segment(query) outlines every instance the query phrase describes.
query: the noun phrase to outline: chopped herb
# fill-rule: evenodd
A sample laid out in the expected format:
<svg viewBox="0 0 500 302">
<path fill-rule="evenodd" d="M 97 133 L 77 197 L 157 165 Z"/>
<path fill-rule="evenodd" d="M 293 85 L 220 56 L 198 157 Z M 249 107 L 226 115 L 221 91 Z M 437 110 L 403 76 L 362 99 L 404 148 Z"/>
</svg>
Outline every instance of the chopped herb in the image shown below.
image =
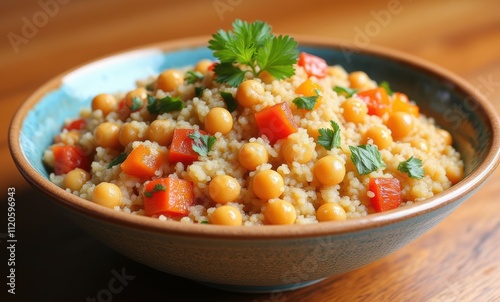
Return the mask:
<svg viewBox="0 0 500 302">
<path fill-rule="evenodd" d="M 215 65 L 214 70 L 216 77 L 216 81 L 220 83 L 226 83 L 232 86 L 238 86 L 245 78 L 247 72 L 252 73 L 255 77 L 265 70 L 278 80 L 290 77 L 295 73 L 293 66 L 297 61 L 299 53 L 297 49 L 297 42 L 292 38 L 287 35 L 277 37 L 272 34 L 270 26 L 266 23 L 261 21 L 257 21 L 250 23 L 237 19 L 232 23 L 233 31 L 228 31 L 220 30 L 215 34 L 213 34 L 208 47 L 215 52 L 214 54 L 221 62 Z"/>
<path fill-rule="evenodd" d="M 206 220 L 202 220 L 201 222 L 200 220 L 200 224 L 208 224 L 210 223 Z"/>
<path fill-rule="evenodd" d="M 148 95 L 148 103 L 147 110 L 152 114 L 160 114 L 168 112 L 177 111 L 184 109 L 184 104 L 180 98 L 180 97 L 165 96 L 164 98 L 158 99 L 152 96 Z"/>
<path fill-rule="evenodd" d="M 195 89 L 195 96 L 199 98 L 202 96 L 203 92 L 206 88 L 204 87 L 197 87 L 193 88 Z"/>
<path fill-rule="evenodd" d="M 192 149 L 201 156 L 202 156 L 206 157 L 211 150 L 212 147 L 216 141 L 217 140 L 215 136 L 205 135 L 201 134 L 198 130 L 188 136 L 193 140 Z"/>
<path fill-rule="evenodd" d="M 231 112 L 235 111 L 238 105 L 232 94 L 228 92 L 221 91 L 220 93 L 226 105 L 229 112 Z"/>
<path fill-rule="evenodd" d="M 419 159 L 412 156 L 407 160 L 399 163 L 398 168 L 398 170 L 402 172 L 407 174 L 410 178 L 419 179 L 423 178 L 424 174 L 424 170 L 422 166 L 422 161 Z"/>
<path fill-rule="evenodd" d="M 121 153 L 110 162 L 107 167 L 109 169 L 114 166 L 122 163 L 123 162 L 124 162 L 128 155 L 128 154 L 124 152 L 122 153 Z"/>
<path fill-rule="evenodd" d="M 155 83 L 154 81 L 150 83 L 149 83 L 145 86 L 146 90 L 150 91 L 154 91 L 155 87 Z"/>
<path fill-rule="evenodd" d="M 392 96 L 394 93 L 392 89 L 390 87 L 389 83 L 386 81 L 382 81 L 379 86 L 380 87 L 384 88 L 388 94 Z"/>
<path fill-rule="evenodd" d="M 143 102 L 142 99 L 136 96 L 135 95 L 132 99 L 132 103 L 130 107 L 131 112 L 132 111 L 135 111 L 139 109 L 143 106 Z"/>
<path fill-rule="evenodd" d="M 330 150 L 334 148 L 339 148 L 341 143 L 340 130 L 339 125 L 335 122 L 333 120 L 329 122 L 332 124 L 333 131 L 332 129 L 328 129 L 322 128 L 319 129 L 318 144 L 324 147 L 326 148 L 324 149 Z"/>
<path fill-rule="evenodd" d="M 370 173 L 380 168 L 385 168 L 386 166 L 381 157 L 381 155 L 376 145 L 367 144 L 366 145 L 354 146 L 349 146 L 351 153 L 351 159 L 358 171 L 361 175 Z"/>
<path fill-rule="evenodd" d="M 159 183 L 155 185 L 151 191 L 145 191 L 144 194 L 147 198 L 151 198 L 152 197 L 154 193 L 161 191 L 166 191 L 166 189 L 165 185 Z"/>
<path fill-rule="evenodd" d="M 339 95 L 341 95 L 346 97 L 346 98 L 350 97 L 356 93 L 359 90 L 346 87 L 336 86 L 332 89 Z"/>
<path fill-rule="evenodd" d="M 192 84 L 204 78 L 203 74 L 197 71 L 191 70 L 189 71 L 187 71 L 184 78 L 187 83 L 188 84 Z"/>
</svg>

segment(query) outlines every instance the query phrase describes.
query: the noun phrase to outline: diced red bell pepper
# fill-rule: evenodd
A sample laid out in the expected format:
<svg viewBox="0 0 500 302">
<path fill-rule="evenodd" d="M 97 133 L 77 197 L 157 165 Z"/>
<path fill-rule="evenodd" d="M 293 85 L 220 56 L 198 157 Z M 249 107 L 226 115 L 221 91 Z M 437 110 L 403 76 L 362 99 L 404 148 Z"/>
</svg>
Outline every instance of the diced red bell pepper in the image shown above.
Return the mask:
<svg viewBox="0 0 500 302">
<path fill-rule="evenodd" d="M 125 174 L 134 176 L 140 178 L 150 178 L 155 176 L 155 172 L 159 169 L 165 160 L 164 154 L 159 151 L 155 155 L 149 146 L 139 145 L 131 151 L 131 152 L 127 157 L 121 164 L 121 169 Z"/>
<path fill-rule="evenodd" d="M 402 199 L 400 184 L 399 180 L 395 178 L 371 178 L 369 185 L 369 191 L 373 192 L 374 196 L 370 198 L 371 205 L 375 210 L 377 212 L 381 212 L 386 211 L 397 208 L 401 205 Z"/>
<path fill-rule="evenodd" d="M 314 76 L 318 78 L 324 78 L 328 73 L 328 64 L 324 59 L 314 55 L 304 52 L 299 53 L 298 66 L 302 66 L 308 75 L 309 76 Z"/>
<path fill-rule="evenodd" d="M 90 171 L 91 159 L 91 154 L 85 151 L 80 147 L 72 145 L 56 145 L 52 148 L 54 156 L 54 173 L 57 175 L 65 174 L 71 171 L 76 168 L 80 168 L 86 171 Z"/>
<path fill-rule="evenodd" d="M 254 115 L 258 126 L 260 135 L 265 135 L 269 140 L 271 144 L 274 144 L 277 140 L 288 137 L 289 135 L 298 131 L 297 126 L 293 118 L 291 110 L 287 102 L 283 102 L 273 106 L 265 108 Z"/>
<path fill-rule="evenodd" d="M 84 129 L 87 123 L 86 122 L 84 119 L 75 119 L 63 127 L 63 131 L 65 129 L 69 131 L 74 130 L 80 130 Z"/>
<path fill-rule="evenodd" d="M 145 185 L 145 190 L 143 194 L 144 198 L 144 209 L 147 215 L 151 216 L 151 215 L 180 216 L 186 216 L 189 212 L 189 208 L 193 205 L 195 200 L 194 195 L 194 186 L 192 182 L 180 179 L 169 177 L 152 180 Z"/>
<path fill-rule="evenodd" d="M 376 88 L 362 91 L 357 93 L 357 96 L 365 102 L 368 108 L 368 114 L 372 115 L 383 116 L 386 112 L 390 112 L 391 108 L 391 102 L 387 93 L 386 89 L 382 87 L 378 87 Z"/>
<path fill-rule="evenodd" d="M 172 141 L 170 148 L 169 155 L 169 162 L 172 163 L 183 162 L 186 166 L 191 164 L 199 158 L 199 154 L 193 150 L 193 139 L 188 136 L 198 131 L 202 135 L 208 135 L 208 133 L 202 130 L 188 129 L 183 129 L 174 129 Z"/>
</svg>

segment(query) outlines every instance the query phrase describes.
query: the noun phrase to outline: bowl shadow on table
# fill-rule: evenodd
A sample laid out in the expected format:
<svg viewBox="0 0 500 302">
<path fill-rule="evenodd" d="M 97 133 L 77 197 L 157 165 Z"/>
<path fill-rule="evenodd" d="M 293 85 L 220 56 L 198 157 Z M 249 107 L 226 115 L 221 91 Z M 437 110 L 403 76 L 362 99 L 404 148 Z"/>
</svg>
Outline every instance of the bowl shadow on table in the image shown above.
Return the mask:
<svg viewBox="0 0 500 302">
<path fill-rule="evenodd" d="M 16 290 L 15 301 L 108 301 L 145 301 L 149 299 L 182 296 L 184 301 L 298 301 L 298 294 L 306 299 L 307 293 L 321 291 L 325 284 L 343 277 L 341 274 L 305 288 L 293 291 L 258 294 L 234 293 L 211 288 L 194 281 L 164 273 L 134 261 L 116 252 L 91 236 L 66 216 L 58 206 L 36 191 L 31 189 L 22 193 L 18 193 L 16 207 L 17 218 L 16 233 L 18 240 L 16 247 Z M 0 296 L 0 301 L 10 301 L 14 296 L 8 295 L 5 288 Z M 7 213 L 7 203 L 0 203 L 0 213 Z M 349 286 L 342 290 L 350 291 Z M 8 259 L 5 255 L 1 259 Z"/>
</svg>

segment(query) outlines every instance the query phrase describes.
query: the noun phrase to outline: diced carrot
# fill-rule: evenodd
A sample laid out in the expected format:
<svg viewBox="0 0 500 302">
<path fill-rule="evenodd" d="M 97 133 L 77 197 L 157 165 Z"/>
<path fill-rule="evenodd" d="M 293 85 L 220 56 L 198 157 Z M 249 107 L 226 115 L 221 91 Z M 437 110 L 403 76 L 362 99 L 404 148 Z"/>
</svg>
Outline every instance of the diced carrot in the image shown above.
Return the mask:
<svg viewBox="0 0 500 302">
<path fill-rule="evenodd" d="M 401 205 L 402 200 L 400 184 L 399 180 L 395 178 L 371 178 L 369 185 L 369 191 L 373 192 L 374 196 L 370 198 L 371 205 L 372 205 L 376 212 L 381 212 L 386 211 L 397 208 Z"/>
<path fill-rule="evenodd" d="M 318 78 L 322 78 L 326 76 L 328 72 L 328 64 L 324 59 L 314 55 L 304 52 L 299 53 L 298 66 L 302 66 L 308 75 L 309 76 L 314 76 Z"/>
<path fill-rule="evenodd" d="M 160 168 L 164 161 L 164 155 L 158 150 L 151 150 L 149 146 L 143 145 L 139 145 L 131 151 L 131 152 L 127 157 L 121 164 L 121 168 L 124 173 L 133 176 L 141 178 L 150 178 L 154 176 L 156 171 Z"/>
<path fill-rule="evenodd" d="M 198 131 L 202 135 L 207 135 L 206 131 L 191 129 L 174 129 L 172 141 L 169 152 L 169 162 L 172 163 L 183 162 L 186 166 L 191 164 L 199 158 L 199 154 L 193 150 L 193 139 L 188 136 Z"/>
<path fill-rule="evenodd" d="M 419 115 L 419 107 L 416 105 L 410 102 L 408 96 L 405 94 L 400 92 L 396 92 L 393 94 L 393 98 L 391 110 L 394 112 L 401 111 L 412 114 L 416 117 L 420 116 Z"/>
<path fill-rule="evenodd" d="M 84 129 L 86 125 L 86 121 L 83 119 L 75 119 L 63 127 L 63 129 L 65 129 L 69 131 L 74 130 L 80 130 Z"/>
<path fill-rule="evenodd" d="M 307 97 L 310 96 L 314 96 L 321 95 L 323 93 L 323 89 L 321 85 L 315 82 L 314 82 L 309 78 L 308 78 L 296 88 L 295 93 L 300 94 Z M 322 100 L 322 96 L 320 96 L 316 99 L 316 103 L 313 109 L 317 109 L 320 104 Z"/>
<path fill-rule="evenodd" d="M 77 146 L 71 145 L 54 145 L 52 149 L 54 156 L 54 173 L 57 175 L 65 174 L 76 168 L 80 168 L 86 171 L 90 170 L 91 159 L 91 155 L 86 152 L 81 148 Z"/>
<path fill-rule="evenodd" d="M 368 114 L 373 115 L 381 116 L 383 115 L 391 110 L 391 101 L 384 87 L 378 87 L 376 88 L 362 91 L 357 93 L 357 96 L 365 102 L 368 108 Z"/>
<path fill-rule="evenodd" d="M 289 135 L 298 131 L 297 126 L 294 120 L 289 106 L 286 102 L 282 102 L 273 106 L 265 108 L 254 115 L 258 126 L 260 135 L 265 135 L 269 140 L 271 144 L 274 144 L 277 140 L 288 137 Z"/>
<path fill-rule="evenodd" d="M 186 216 L 189 212 L 189 207 L 194 204 L 194 187 L 192 182 L 180 179 L 169 177 L 165 178 L 161 178 L 150 181 L 145 186 L 145 190 L 143 194 L 144 198 L 144 208 L 147 215 L 181 216 Z"/>
</svg>

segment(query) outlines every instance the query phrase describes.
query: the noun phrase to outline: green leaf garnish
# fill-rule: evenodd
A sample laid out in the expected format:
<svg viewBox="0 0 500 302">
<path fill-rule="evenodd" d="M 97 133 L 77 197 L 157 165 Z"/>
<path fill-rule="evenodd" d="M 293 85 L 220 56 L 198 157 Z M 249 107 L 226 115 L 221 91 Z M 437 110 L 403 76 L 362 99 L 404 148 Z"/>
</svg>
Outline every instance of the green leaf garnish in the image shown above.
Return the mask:
<svg viewBox="0 0 500 302">
<path fill-rule="evenodd" d="M 386 166 L 381 157 L 381 155 L 376 145 L 367 144 L 366 145 L 354 146 L 349 146 L 351 153 L 351 159 L 358 171 L 361 175 L 370 173 L 380 168 L 385 168 Z"/>
<path fill-rule="evenodd" d="M 199 131 L 195 131 L 194 133 L 187 136 L 193 140 L 192 147 L 192 149 L 201 156 L 202 156 L 206 157 L 211 150 L 213 146 L 216 141 L 217 140 L 215 136 L 205 135 L 201 134 Z"/>
<path fill-rule="evenodd" d="M 184 77 L 185 80 L 187 84 L 192 84 L 203 79 L 204 78 L 203 74 L 197 71 L 191 70 L 189 71 L 187 71 Z"/>
<path fill-rule="evenodd" d="M 295 72 L 293 66 L 297 61 L 299 53 L 297 49 L 297 42 L 292 38 L 288 36 L 281 36 L 277 37 L 272 34 L 270 26 L 266 23 L 261 21 L 257 21 L 250 23 L 237 19 L 232 23 L 233 31 L 229 31 L 219 30 L 216 34 L 212 35 L 208 48 L 214 51 L 214 56 L 218 58 L 220 62 L 214 66 L 214 72 L 216 75 L 216 81 L 220 83 L 226 83 L 232 86 L 238 86 L 245 78 L 246 73 L 250 71 L 256 78 L 264 69 L 277 79 L 283 79 L 292 76 Z"/>
<path fill-rule="evenodd" d="M 390 87 L 389 83 L 386 81 L 382 81 L 379 86 L 380 87 L 384 88 L 386 90 L 387 94 L 392 96 L 394 93 L 392 89 Z"/>
<path fill-rule="evenodd" d="M 184 109 L 184 104 L 180 98 L 180 97 L 165 96 L 164 98 L 158 99 L 148 94 L 148 103 L 147 110 L 152 114 L 160 114 L 168 112 L 177 111 Z"/>
<path fill-rule="evenodd" d="M 220 93 L 224 101 L 229 112 L 231 112 L 235 111 L 238 105 L 238 104 L 231 93 L 222 91 Z"/>
<path fill-rule="evenodd" d="M 309 97 L 302 96 L 296 97 L 292 102 L 300 109 L 305 109 L 310 111 L 311 110 L 315 107 L 317 100 L 320 96 L 316 95 L 317 96 L 307 96 Z"/>
<path fill-rule="evenodd" d="M 359 90 L 346 87 L 336 86 L 332 89 L 339 95 L 341 95 L 346 97 L 347 98 L 348 98 L 355 94 Z"/>
<path fill-rule="evenodd" d="M 410 178 L 419 179 L 423 178 L 424 176 L 424 170 L 422 166 L 422 161 L 419 159 L 412 156 L 407 160 L 399 163 L 398 168 L 398 170 L 402 172 L 407 174 Z"/>
<path fill-rule="evenodd" d="M 324 149 L 330 150 L 334 148 L 339 148 L 341 144 L 340 129 L 338 124 L 332 120 L 330 122 L 332 126 L 333 130 L 332 129 L 328 129 L 322 128 L 318 129 L 319 134 L 317 143 L 322 146 L 326 148 Z"/>
<path fill-rule="evenodd" d="M 206 220 L 202 220 L 201 222 L 200 220 L 200 224 L 208 224 L 210 223 Z"/>
<path fill-rule="evenodd" d="M 202 96 L 203 92 L 206 88 L 204 87 L 197 87 L 193 88 L 195 89 L 195 96 L 199 98 Z"/>
<path fill-rule="evenodd" d="M 136 96 L 135 95 L 132 99 L 132 103 L 130 107 L 131 112 L 132 111 L 135 111 L 139 109 L 143 106 L 143 102 L 142 99 Z"/>
<path fill-rule="evenodd" d="M 128 155 L 128 154 L 124 152 L 122 153 L 121 153 L 110 162 L 107 167 L 109 169 L 114 166 L 120 164 L 124 162 Z"/>
</svg>

